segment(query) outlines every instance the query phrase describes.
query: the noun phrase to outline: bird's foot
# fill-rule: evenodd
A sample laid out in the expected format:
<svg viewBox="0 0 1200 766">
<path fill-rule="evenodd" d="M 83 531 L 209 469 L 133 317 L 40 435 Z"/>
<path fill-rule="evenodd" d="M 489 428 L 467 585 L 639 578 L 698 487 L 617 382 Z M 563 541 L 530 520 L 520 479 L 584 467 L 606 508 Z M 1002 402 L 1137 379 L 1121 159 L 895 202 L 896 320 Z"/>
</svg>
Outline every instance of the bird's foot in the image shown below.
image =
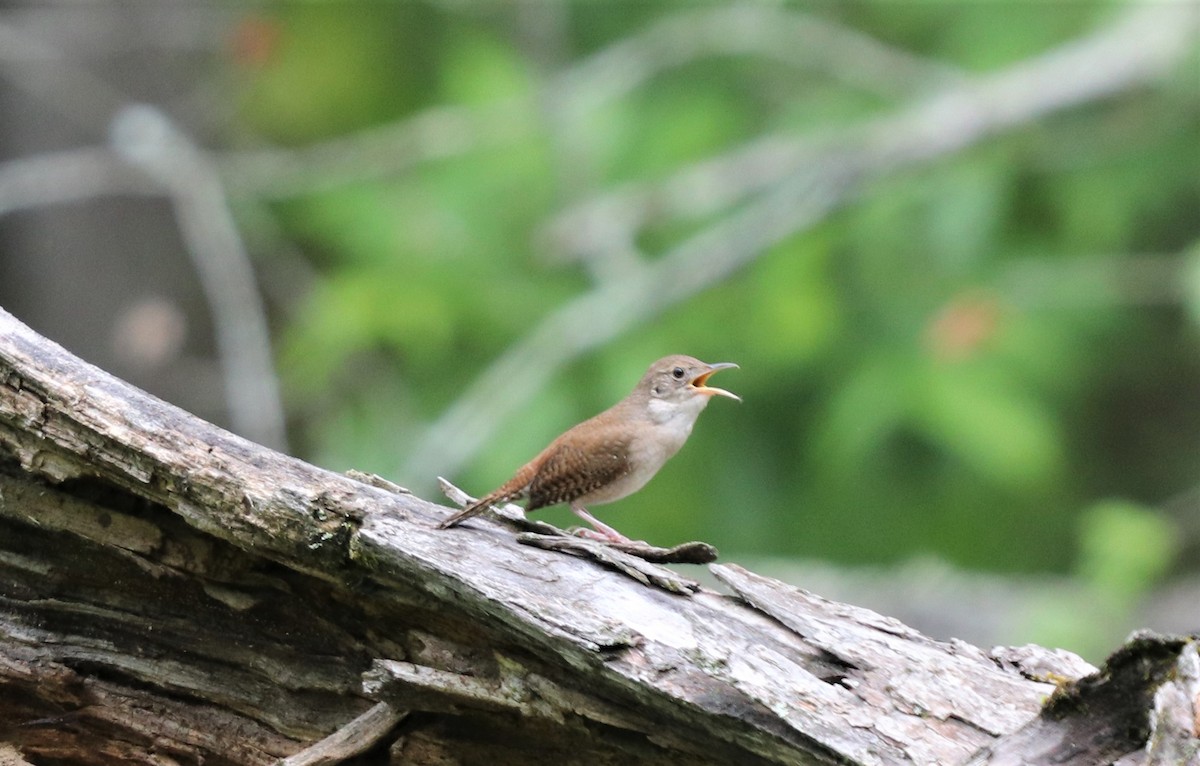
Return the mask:
<svg viewBox="0 0 1200 766">
<path fill-rule="evenodd" d="M 568 530 L 574 535 L 588 539 L 605 542 L 632 545 L 647 545 L 642 541 L 634 541 L 628 538 L 613 528 L 595 518 L 587 509 L 579 505 L 572 504 L 571 508 L 574 513 L 592 526 L 593 530 L 575 527 Z"/>
<path fill-rule="evenodd" d="M 604 530 L 592 529 L 577 526 L 569 528 L 566 531 L 572 535 L 581 538 L 600 542 L 613 543 L 632 545 L 646 545 L 645 541 L 635 541 L 606 526 Z"/>
</svg>

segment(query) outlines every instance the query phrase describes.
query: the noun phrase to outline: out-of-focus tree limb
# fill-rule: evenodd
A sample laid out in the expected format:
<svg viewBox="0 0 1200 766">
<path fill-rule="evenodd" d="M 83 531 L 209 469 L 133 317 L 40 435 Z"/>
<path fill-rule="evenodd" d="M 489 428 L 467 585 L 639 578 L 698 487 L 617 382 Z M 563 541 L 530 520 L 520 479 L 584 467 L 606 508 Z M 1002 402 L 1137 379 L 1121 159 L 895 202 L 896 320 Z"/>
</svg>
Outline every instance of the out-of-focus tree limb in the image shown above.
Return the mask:
<svg viewBox="0 0 1200 766">
<path fill-rule="evenodd" d="M 181 233 L 211 309 L 232 424 L 243 436 L 273 447 L 286 450 L 285 418 L 274 367 L 265 308 L 257 289 L 254 271 L 229 207 L 221 180 L 208 156 L 160 111 L 150 106 L 132 106 L 119 113 L 113 125 L 113 146 L 133 165 L 158 182 L 172 203 Z"/>
<path fill-rule="evenodd" d="M 52 205 L 81 202 L 114 194 L 160 196 L 163 189 L 142 172 L 132 167 L 108 147 L 86 147 L 44 153 L 0 163 L 0 216 Z"/>
</svg>

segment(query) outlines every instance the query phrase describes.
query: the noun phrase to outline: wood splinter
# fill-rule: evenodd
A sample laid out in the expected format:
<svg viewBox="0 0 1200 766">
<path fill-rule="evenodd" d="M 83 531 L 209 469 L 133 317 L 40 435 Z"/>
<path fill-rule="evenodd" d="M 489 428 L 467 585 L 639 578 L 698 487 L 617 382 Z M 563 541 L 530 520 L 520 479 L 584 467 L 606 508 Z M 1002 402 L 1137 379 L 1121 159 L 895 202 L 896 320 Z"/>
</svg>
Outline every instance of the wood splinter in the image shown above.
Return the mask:
<svg viewBox="0 0 1200 766">
<path fill-rule="evenodd" d="M 278 762 L 278 766 L 332 766 L 364 753 L 388 735 L 409 713 L 405 710 L 397 710 L 387 702 L 379 702 L 328 736 L 301 751 Z"/>
</svg>

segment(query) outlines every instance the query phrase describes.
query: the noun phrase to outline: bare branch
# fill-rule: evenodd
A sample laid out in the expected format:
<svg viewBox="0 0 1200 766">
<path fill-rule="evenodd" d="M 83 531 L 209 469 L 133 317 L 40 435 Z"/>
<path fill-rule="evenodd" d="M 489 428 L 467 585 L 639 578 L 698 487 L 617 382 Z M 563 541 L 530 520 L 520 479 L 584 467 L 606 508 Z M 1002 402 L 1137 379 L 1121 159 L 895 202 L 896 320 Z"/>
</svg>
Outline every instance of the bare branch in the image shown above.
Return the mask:
<svg viewBox="0 0 1200 766">
<path fill-rule="evenodd" d="M 318 191 L 352 182 L 393 176 L 421 163 L 460 155 L 477 148 L 510 142 L 515 134 L 524 132 L 527 104 L 505 103 L 479 111 L 464 107 L 446 106 L 429 109 L 412 118 L 299 149 L 266 149 L 223 153 L 217 159 L 221 176 L 233 194 L 260 197 L 283 197 Z"/>
<path fill-rule="evenodd" d="M 144 106 L 126 108 L 113 123 L 113 145 L 128 161 L 154 178 L 169 195 L 182 233 L 211 309 L 225 380 L 226 396 L 234 429 L 256 441 L 283 449 L 286 444 L 283 410 L 273 365 L 265 311 L 258 293 L 254 272 L 231 214 L 220 178 L 204 153 L 157 109 Z"/>
<path fill-rule="evenodd" d="M 0 216 L 17 211 L 51 205 L 85 201 L 99 197 L 121 194 L 148 196 L 161 196 L 162 188 L 143 173 L 131 167 L 107 147 L 89 147 L 42 154 L 0 163 Z"/>
<path fill-rule="evenodd" d="M 806 70 L 822 71 L 850 86 L 892 97 L 908 95 L 957 81 L 961 75 L 953 68 L 893 47 L 835 22 L 776 6 L 747 2 L 728 6 L 700 7 L 667 17 L 589 57 L 559 78 L 558 87 L 574 96 L 578 113 L 586 112 L 623 97 L 666 70 L 708 57 L 738 55 L 765 58 Z"/>
</svg>

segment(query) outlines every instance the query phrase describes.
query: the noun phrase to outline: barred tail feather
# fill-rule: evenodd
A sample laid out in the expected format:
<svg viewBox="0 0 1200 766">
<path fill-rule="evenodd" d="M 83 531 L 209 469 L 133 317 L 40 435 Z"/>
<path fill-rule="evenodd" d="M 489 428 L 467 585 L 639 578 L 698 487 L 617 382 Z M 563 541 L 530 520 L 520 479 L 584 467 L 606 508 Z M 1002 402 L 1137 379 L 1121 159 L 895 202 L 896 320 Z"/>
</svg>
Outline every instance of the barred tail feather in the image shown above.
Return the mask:
<svg viewBox="0 0 1200 766">
<path fill-rule="evenodd" d="M 503 502 L 511 498 L 493 493 L 486 496 L 465 507 L 444 520 L 438 525 L 440 529 L 444 529 L 456 526 L 466 520 L 482 513 L 491 505 L 499 502 Z"/>
<path fill-rule="evenodd" d="M 507 482 L 486 495 L 453 514 L 438 525 L 442 529 L 455 526 L 466 520 L 482 513 L 490 506 L 528 497 L 530 481 L 530 475 L 533 470 L 532 464 L 528 464 L 519 470 L 515 476 Z"/>
</svg>

